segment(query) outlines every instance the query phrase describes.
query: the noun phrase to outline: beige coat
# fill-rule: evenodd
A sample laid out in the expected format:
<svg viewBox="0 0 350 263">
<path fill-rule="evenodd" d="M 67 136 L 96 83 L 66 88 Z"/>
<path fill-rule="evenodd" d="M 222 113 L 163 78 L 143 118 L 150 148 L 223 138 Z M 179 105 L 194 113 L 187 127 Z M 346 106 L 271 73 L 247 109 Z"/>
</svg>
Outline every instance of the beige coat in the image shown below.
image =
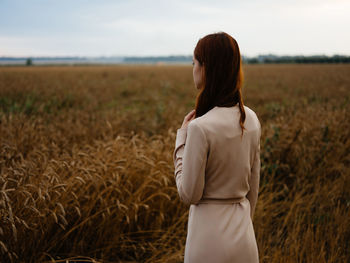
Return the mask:
<svg viewBox="0 0 350 263">
<path fill-rule="evenodd" d="M 258 250 L 252 221 L 258 196 L 260 173 L 260 144 L 261 128 L 260 123 L 254 111 L 244 105 L 246 115 L 244 135 L 241 139 L 241 128 L 239 124 L 240 113 L 238 104 L 232 107 L 215 107 L 202 116 L 191 121 L 186 128 L 178 129 L 173 157 L 175 169 L 175 179 L 179 196 L 182 202 L 190 205 L 187 232 L 184 260 L 185 263 L 239 263 L 259 263 Z"/>
</svg>

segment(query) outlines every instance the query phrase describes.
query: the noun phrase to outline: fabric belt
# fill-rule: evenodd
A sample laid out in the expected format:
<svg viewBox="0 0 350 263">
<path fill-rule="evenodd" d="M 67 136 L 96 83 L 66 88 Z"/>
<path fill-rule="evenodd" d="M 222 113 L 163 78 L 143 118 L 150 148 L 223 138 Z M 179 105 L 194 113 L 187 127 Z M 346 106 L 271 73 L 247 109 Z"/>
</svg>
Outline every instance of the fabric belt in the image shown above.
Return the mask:
<svg viewBox="0 0 350 263">
<path fill-rule="evenodd" d="M 224 199 L 216 198 L 203 198 L 196 204 L 209 203 L 223 204 L 234 203 L 239 203 L 245 200 L 246 198 L 244 195 L 243 197 L 233 198 L 222 198 Z"/>
</svg>

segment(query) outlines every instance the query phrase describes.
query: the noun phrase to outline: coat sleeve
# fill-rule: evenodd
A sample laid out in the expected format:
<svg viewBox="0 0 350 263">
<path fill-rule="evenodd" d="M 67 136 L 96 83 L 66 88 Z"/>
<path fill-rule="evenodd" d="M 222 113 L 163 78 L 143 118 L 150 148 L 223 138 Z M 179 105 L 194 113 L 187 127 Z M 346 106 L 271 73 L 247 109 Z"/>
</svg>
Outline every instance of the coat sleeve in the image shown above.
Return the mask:
<svg viewBox="0 0 350 263">
<path fill-rule="evenodd" d="M 205 171 L 207 159 L 208 148 L 208 144 L 205 133 L 199 125 L 192 121 L 191 121 L 186 128 L 178 129 L 176 138 L 175 149 L 173 153 L 173 158 L 175 170 L 174 176 L 180 200 L 189 205 L 198 203 L 202 196 L 205 182 Z"/>
<path fill-rule="evenodd" d="M 250 189 L 246 196 L 250 203 L 251 211 L 250 215 L 252 220 L 253 219 L 256 205 L 258 197 L 259 188 L 260 176 L 260 164 L 261 166 L 260 157 L 260 144 L 261 128 L 259 123 L 259 131 L 258 142 L 257 147 L 255 152 L 254 161 L 251 169 L 251 173 L 249 181 Z"/>
</svg>

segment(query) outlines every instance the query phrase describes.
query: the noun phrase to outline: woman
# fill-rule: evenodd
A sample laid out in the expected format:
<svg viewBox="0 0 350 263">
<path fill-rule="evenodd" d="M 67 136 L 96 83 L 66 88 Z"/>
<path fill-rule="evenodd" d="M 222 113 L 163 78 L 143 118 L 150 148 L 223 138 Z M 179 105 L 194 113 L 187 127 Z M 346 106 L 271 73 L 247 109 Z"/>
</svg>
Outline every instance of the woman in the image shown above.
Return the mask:
<svg viewBox="0 0 350 263">
<path fill-rule="evenodd" d="M 199 91 L 196 101 L 195 109 L 185 116 L 182 127 L 177 130 L 175 149 L 173 155 L 175 170 L 175 179 L 180 200 L 190 206 L 184 259 L 184 263 L 219 263 L 230 262 L 259 263 L 258 250 L 252 221 L 258 196 L 260 173 L 260 146 L 261 126 L 256 114 L 251 109 L 244 105 L 241 91 L 243 76 L 240 52 L 237 42 L 227 33 L 222 32 L 208 35 L 199 40 L 194 50 L 193 63 L 193 78 L 196 87 Z"/>
</svg>

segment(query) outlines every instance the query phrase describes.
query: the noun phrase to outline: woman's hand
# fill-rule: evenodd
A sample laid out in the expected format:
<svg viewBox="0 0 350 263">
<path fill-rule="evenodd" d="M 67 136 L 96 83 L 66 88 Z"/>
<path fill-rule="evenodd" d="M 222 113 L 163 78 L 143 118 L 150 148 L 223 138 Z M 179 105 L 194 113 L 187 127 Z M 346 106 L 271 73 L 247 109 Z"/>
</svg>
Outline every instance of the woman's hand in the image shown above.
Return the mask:
<svg viewBox="0 0 350 263">
<path fill-rule="evenodd" d="M 195 110 L 192 110 L 192 111 L 188 113 L 185 117 L 183 122 L 181 128 L 187 128 L 188 123 L 195 118 Z"/>
</svg>

